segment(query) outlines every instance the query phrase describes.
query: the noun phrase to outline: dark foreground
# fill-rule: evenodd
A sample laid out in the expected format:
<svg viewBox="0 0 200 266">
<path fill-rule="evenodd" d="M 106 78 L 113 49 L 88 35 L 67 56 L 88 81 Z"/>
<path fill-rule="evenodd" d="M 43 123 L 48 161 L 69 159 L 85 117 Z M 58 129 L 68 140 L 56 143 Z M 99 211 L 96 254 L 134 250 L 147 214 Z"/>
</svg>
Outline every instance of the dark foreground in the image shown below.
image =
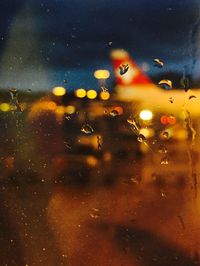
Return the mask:
<svg viewBox="0 0 200 266">
<path fill-rule="evenodd" d="M 0 253 L 1 265 L 46 265 L 50 266 L 61 265 L 135 265 L 162 266 L 167 265 L 180 266 L 200 265 L 198 254 L 200 243 L 199 196 L 195 197 L 192 189 L 187 186 L 161 188 L 153 184 L 136 183 L 122 177 L 120 181 L 108 183 L 76 186 L 63 182 L 42 180 L 26 181 L 11 180 L 0 185 L 0 202 Z"/>
</svg>

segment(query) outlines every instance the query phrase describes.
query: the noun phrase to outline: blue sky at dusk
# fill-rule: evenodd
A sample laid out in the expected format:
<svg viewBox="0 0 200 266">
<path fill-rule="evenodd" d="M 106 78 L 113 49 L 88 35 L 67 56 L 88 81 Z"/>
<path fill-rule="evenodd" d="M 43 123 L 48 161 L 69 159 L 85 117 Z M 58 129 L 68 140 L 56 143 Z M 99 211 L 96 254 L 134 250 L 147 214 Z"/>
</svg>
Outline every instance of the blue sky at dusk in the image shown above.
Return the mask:
<svg viewBox="0 0 200 266">
<path fill-rule="evenodd" d="M 0 7 L 0 86 L 1 88 L 14 86 L 23 89 L 30 88 L 34 90 L 49 89 L 53 86 L 63 84 L 63 79 L 67 79 L 70 90 L 79 87 L 99 87 L 93 76 L 94 69 L 103 68 L 113 69 L 108 55 L 112 49 L 123 48 L 129 51 L 139 65 L 146 62 L 150 65 L 149 74 L 152 75 L 161 70 L 153 68 L 153 58 L 161 58 L 166 62 L 164 70 L 182 72 L 185 64 L 190 73 L 195 77 L 199 77 L 200 68 L 199 64 L 200 20 L 200 3 L 196 0 L 184 0 L 180 1 L 170 0 L 142 0 L 138 1 L 124 0 L 67 0 L 48 0 L 44 1 L 34 0 L 1 0 Z"/>
</svg>

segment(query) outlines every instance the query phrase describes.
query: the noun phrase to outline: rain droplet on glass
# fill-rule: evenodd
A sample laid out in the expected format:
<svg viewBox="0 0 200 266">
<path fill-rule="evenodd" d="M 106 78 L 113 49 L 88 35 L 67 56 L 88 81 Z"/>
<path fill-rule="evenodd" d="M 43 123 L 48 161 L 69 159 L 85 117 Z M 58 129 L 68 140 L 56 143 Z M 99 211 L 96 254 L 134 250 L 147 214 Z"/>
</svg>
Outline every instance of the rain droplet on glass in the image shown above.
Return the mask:
<svg viewBox="0 0 200 266">
<path fill-rule="evenodd" d="M 92 127 L 88 124 L 84 124 L 81 128 L 81 131 L 86 134 L 92 134 L 94 131 Z"/>
<path fill-rule="evenodd" d="M 172 88 L 172 81 L 167 79 L 162 79 L 164 80 L 159 81 L 159 83 L 158 83 L 160 87 L 161 87 L 166 90 L 168 90 Z"/>
<path fill-rule="evenodd" d="M 161 191 L 161 196 L 163 197 L 167 197 L 166 193 L 163 191 Z"/>
<path fill-rule="evenodd" d="M 157 139 L 153 139 L 152 142 L 153 146 L 154 145 L 156 144 L 158 140 Z"/>
<path fill-rule="evenodd" d="M 69 149 L 71 150 L 72 148 L 72 146 L 66 141 L 64 141 L 64 145 Z"/>
<path fill-rule="evenodd" d="M 93 208 L 90 210 L 90 214 L 91 218 L 96 219 L 100 217 L 99 209 L 95 208 Z"/>
<path fill-rule="evenodd" d="M 160 164 L 163 165 L 168 165 L 169 163 L 169 161 L 167 157 L 165 157 L 161 159 Z"/>
<path fill-rule="evenodd" d="M 123 64 L 119 66 L 119 71 L 120 75 L 124 75 L 128 70 L 129 69 L 129 65 L 127 64 Z"/>
<path fill-rule="evenodd" d="M 110 112 L 110 116 L 115 117 L 119 115 L 118 111 L 117 110 L 113 110 Z"/>
<path fill-rule="evenodd" d="M 174 101 L 174 100 L 171 96 L 169 99 L 170 104 L 171 103 L 175 102 Z"/>
<path fill-rule="evenodd" d="M 132 125 L 133 124 L 134 126 L 135 122 L 134 118 L 130 117 L 127 119 L 127 122 Z"/>
<path fill-rule="evenodd" d="M 146 141 L 146 139 L 144 135 L 143 134 L 139 134 L 137 138 L 138 142 L 142 142 L 141 143 Z"/>
<path fill-rule="evenodd" d="M 131 115 L 127 120 L 127 122 L 131 125 L 136 126 L 136 122 L 135 117 L 134 119 Z"/>
<path fill-rule="evenodd" d="M 162 153 L 167 153 L 167 149 L 164 145 L 160 145 L 158 149 L 158 152 L 164 154 Z"/>
<path fill-rule="evenodd" d="M 194 98 L 198 98 L 194 95 L 190 95 L 192 96 L 189 96 L 189 100 L 190 100 Z"/>
<path fill-rule="evenodd" d="M 165 132 L 162 132 L 162 136 L 166 139 L 170 138 L 169 137 L 169 133 L 167 131 L 163 131 Z"/>
<path fill-rule="evenodd" d="M 18 94 L 18 93 L 17 89 L 13 88 L 8 90 L 10 91 L 9 92 L 11 96 L 11 100 L 10 103 L 11 107 L 11 111 L 17 111 L 22 112 L 22 110 L 20 106 L 17 98 Z"/>
<path fill-rule="evenodd" d="M 134 119 L 131 115 L 127 120 L 128 124 L 130 124 L 133 131 L 137 134 L 139 131 L 139 127 L 137 125 L 135 118 Z"/>
<path fill-rule="evenodd" d="M 71 120 L 71 116 L 70 115 L 66 115 L 65 118 L 67 120 Z"/>
<path fill-rule="evenodd" d="M 18 93 L 17 89 L 13 88 L 11 89 L 9 89 L 10 95 L 11 95 L 11 99 L 17 98 Z"/>
<path fill-rule="evenodd" d="M 101 136 L 97 136 L 97 144 L 98 150 L 101 150 L 102 146 L 102 141 Z"/>
<path fill-rule="evenodd" d="M 157 58 L 155 59 L 154 60 L 154 65 L 157 67 L 162 68 L 164 65 L 164 63 L 161 59 Z"/>
<path fill-rule="evenodd" d="M 130 181 L 135 184 L 139 184 L 139 182 L 136 177 L 132 177 L 131 176 Z"/>
<path fill-rule="evenodd" d="M 101 86 L 102 92 L 107 92 L 108 90 L 105 86 Z"/>
<path fill-rule="evenodd" d="M 188 77 L 183 76 L 180 81 L 180 84 L 184 89 L 186 93 L 189 89 L 190 87 L 190 81 Z"/>
</svg>

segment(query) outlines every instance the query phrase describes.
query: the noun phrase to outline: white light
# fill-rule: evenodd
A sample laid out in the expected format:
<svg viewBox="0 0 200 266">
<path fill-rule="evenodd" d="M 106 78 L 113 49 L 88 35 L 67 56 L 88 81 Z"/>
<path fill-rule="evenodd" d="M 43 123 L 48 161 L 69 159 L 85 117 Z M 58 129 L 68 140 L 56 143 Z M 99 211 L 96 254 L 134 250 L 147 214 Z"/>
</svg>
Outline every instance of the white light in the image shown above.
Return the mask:
<svg viewBox="0 0 200 266">
<path fill-rule="evenodd" d="M 140 115 L 139 115 L 142 120 L 151 120 L 153 116 L 153 113 L 149 110 L 144 110 L 140 112 Z"/>
</svg>

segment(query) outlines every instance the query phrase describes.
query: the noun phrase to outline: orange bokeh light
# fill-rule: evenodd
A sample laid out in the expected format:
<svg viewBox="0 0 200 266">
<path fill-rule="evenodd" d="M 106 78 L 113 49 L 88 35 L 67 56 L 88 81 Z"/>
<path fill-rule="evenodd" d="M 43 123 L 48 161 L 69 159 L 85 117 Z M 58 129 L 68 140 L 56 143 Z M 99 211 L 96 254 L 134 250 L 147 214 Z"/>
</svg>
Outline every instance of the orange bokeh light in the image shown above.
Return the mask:
<svg viewBox="0 0 200 266">
<path fill-rule="evenodd" d="M 174 125 L 176 122 L 176 118 L 174 116 L 170 115 L 171 116 L 164 115 L 162 117 L 161 115 L 160 122 L 164 125 L 168 125 L 166 124 Z"/>
</svg>

